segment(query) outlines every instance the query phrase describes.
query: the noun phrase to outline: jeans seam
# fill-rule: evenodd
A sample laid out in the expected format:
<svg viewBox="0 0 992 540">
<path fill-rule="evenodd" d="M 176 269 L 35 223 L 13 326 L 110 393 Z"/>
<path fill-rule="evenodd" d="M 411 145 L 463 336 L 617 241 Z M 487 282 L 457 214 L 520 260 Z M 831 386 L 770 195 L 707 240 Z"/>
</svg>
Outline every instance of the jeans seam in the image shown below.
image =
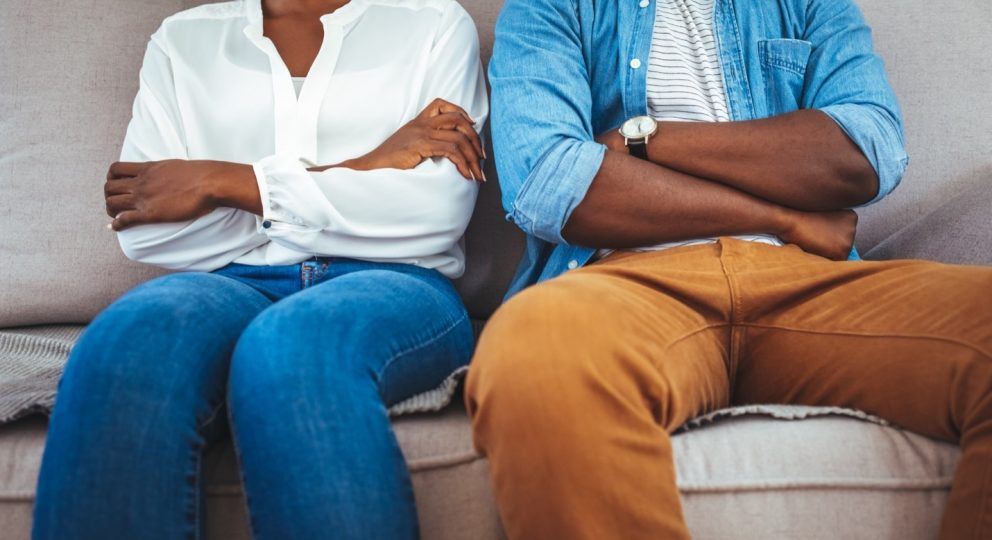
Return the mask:
<svg viewBox="0 0 992 540">
<path fill-rule="evenodd" d="M 398 352 L 393 355 L 384 363 L 383 367 L 376 372 L 376 379 L 381 382 L 383 378 L 383 374 L 398 360 L 402 357 L 410 353 L 427 347 L 444 337 L 469 318 L 467 314 L 463 314 L 462 316 L 427 340 L 420 342 Z M 381 395 L 381 386 L 380 389 L 380 397 L 385 397 Z"/>
<path fill-rule="evenodd" d="M 925 334 L 914 335 L 893 333 L 871 332 L 860 332 L 837 330 L 818 330 L 795 328 L 784 326 L 753 323 L 741 323 L 741 326 L 754 328 L 775 330 L 820 335 L 832 335 L 856 337 L 881 337 L 905 339 L 919 339 L 940 341 L 960 346 L 971 350 L 984 357 L 987 361 L 992 361 L 992 353 L 985 351 L 982 347 L 960 340 L 944 336 Z"/>
<path fill-rule="evenodd" d="M 232 449 L 234 454 L 237 473 L 242 489 L 242 495 L 243 507 L 248 518 L 249 536 L 253 539 L 258 538 L 252 516 L 250 507 L 249 496 L 241 454 L 237 439 L 233 408 L 229 406 L 227 409 L 228 412 L 227 417 L 230 428 Z M 229 385 L 227 395 L 230 396 Z"/>
<path fill-rule="evenodd" d="M 196 443 L 193 445 L 194 459 L 194 468 L 195 480 L 193 484 L 194 519 L 193 524 L 192 539 L 200 539 L 200 523 L 203 516 L 200 516 L 201 502 L 202 462 L 202 454 L 206 445 L 202 443 Z M 221 400 L 213 409 L 209 415 L 201 422 L 197 422 L 196 431 L 199 437 L 203 437 L 201 430 L 216 419 L 218 414 L 223 407 L 225 401 Z"/>
<path fill-rule="evenodd" d="M 201 503 L 200 496 L 201 469 L 202 461 L 201 455 L 202 447 L 199 445 L 194 445 L 193 451 L 194 455 L 194 471 L 193 494 L 193 512 L 192 531 L 190 531 L 189 537 L 195 540 L 198 540 L 200 536 L 200 507 Z"/>
</svg>

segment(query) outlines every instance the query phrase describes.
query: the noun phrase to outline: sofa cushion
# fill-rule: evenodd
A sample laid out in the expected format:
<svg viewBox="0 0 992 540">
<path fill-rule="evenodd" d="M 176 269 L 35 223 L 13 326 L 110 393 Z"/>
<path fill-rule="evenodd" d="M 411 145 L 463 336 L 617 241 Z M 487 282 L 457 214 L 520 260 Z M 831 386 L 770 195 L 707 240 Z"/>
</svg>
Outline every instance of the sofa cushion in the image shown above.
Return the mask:
<svg viewBox="0 0 992 540">
<path fill-rule="evenodd" d="M 146 40 L 165 16 L 186 7 L 182 0 L 160 0 L 152 2 L 66 2 L 46 0 L 29 2 L 0 2 L 0 133 L 0 249 L 0 327 L 45 322 L 86 322 L 112 299 L 134 285 L 157 274 L 154 269 L 128 262 L 121 254 L 114 235 L 104 228 L 109 219 L 103 214 L 102 184 L 109 164 L 117 159 L 137 86 L 137 76 Z"/>
<path fill-rule="evenodd" d="M 779 538 L 827 539 L 896 538 L 907 540 L 934 538 L 959 453 L 957 447 L 863 420 L 835 415 L 834 411 L 795 407 L 770 409 L 805 420 L 779 420 L 757 410 L 727 411 L 711 421 L 673 437 L 679 487 L 683 495 L 684 511 L 694 538 L 721 540 Z M 466 539 L 481 540 L 502 538 L 498 516 L 490 490 L 487 462 L 472 450 L 469 419 L 459 403 L 438 414 L 405 417 L 394 422 L 396 433 L 411 470 L 424 540 Z M 0 428 L 0 528 L 8 540 L 28 539 L 34 488 L 44 443 L 45 417 L 32 416 Z M 204 470 L 208 507 L 208 539 L 248 539 L 245 505 L 239 484 L 232 447 L 226 440 L 208 450 Z"/>
<path fill-rule="evenodd" d="M 677 474 L 686 518 L 695 539 L 738 539 L 801 538 L 805 540 L 898 538 L 903 539 L 930 539 L 935 537 L 959 455 L 957 446 L 935 441 L 891 427 L 851 418 L 850 413 L 810 408 L 776 406 L 724 411 L 715 422 L 673 438 Z M 776 416 L 800 420 L 776 420 Z"/>
</svg>

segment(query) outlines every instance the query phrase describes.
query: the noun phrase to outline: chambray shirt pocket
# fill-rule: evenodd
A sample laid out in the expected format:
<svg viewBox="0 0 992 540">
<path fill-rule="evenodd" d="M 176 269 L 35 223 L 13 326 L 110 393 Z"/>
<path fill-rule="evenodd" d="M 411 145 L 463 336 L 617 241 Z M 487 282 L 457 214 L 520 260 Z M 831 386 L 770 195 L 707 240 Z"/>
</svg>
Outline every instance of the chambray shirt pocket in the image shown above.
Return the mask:
<svg viewBox="0 0 992 540">
<path fill-rule="evenodd" d="M 812 42 L 803 40 L 781 38 L 759 40 L 758 44 L 759 58 L 764 86 L 764 96 L 767 103 L 769 116 L 787 113 L 799 109 L 802 97 L 807 66 L 812 50 Z"/>
</svg>

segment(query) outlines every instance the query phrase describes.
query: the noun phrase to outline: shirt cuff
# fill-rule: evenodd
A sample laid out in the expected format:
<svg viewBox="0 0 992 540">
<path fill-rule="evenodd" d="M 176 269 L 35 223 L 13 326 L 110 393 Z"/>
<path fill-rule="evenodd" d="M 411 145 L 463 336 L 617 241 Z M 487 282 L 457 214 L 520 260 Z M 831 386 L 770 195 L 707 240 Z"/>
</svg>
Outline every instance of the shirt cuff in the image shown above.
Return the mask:
<svg viewBox="0 0 992 540">
<path fill-rule="evenodd" d="M 260 160 L 252 165 L 259 191 L 263 215 L 256 217 L 258 233 L 270 235 L 286 229 L 301 231 L 323 230 L 331 225 L 327 221 L 327 214 L 322 207 L 322 203 L 326 204 L 326 198 L 315 182 L 310 173 L 298 159 L 289 156 L 273 155 Z"/>
</svg>

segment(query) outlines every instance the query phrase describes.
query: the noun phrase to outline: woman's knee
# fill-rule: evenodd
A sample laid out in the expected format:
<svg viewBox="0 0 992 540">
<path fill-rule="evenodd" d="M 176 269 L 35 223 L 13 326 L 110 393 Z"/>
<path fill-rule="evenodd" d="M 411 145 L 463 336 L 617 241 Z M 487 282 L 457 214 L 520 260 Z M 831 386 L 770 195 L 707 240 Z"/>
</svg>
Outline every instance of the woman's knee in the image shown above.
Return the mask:
<svg viewBox="0 0 992 540">
<path fill-rule="evenodd" d="M 301 399 L 312 393 L 328 399 L 344 398 L 355 387 L 363 383 L 374 384 L 374 373 L 362 367 L 345 348 L 353 346 L 355 336 L 349 336 L 348 321 L 325 321 L 319 315 L 320 311 L 326 311 L 328 306 L 319 306 L 291 297 L 262 312 L 245 329 L 235 347 L 228 377 L 228 401 L 233 413 L 246 407 L 264 406 L 281 400 L 287 392 Z"/>
<path fill-rule="evenodd" d="M 225 361 L 243 326 L 237 319 L 244 319 L 247 306 L 225 304 L 222 298 L 230 298 L 231 280 L 210 274 L 190 273 L 164 276 L 137 287 L 112 304 L 92 322 L 72 351 L 60 386 L 77 384 L 97 384 L 105 388 L 123 387 L 140 392 L 168 391 L 170 385 L 187 388 L 222 368 L 209 364 Z M 177 383 L 185 378 L 188 383 Z"/>
</svg>

